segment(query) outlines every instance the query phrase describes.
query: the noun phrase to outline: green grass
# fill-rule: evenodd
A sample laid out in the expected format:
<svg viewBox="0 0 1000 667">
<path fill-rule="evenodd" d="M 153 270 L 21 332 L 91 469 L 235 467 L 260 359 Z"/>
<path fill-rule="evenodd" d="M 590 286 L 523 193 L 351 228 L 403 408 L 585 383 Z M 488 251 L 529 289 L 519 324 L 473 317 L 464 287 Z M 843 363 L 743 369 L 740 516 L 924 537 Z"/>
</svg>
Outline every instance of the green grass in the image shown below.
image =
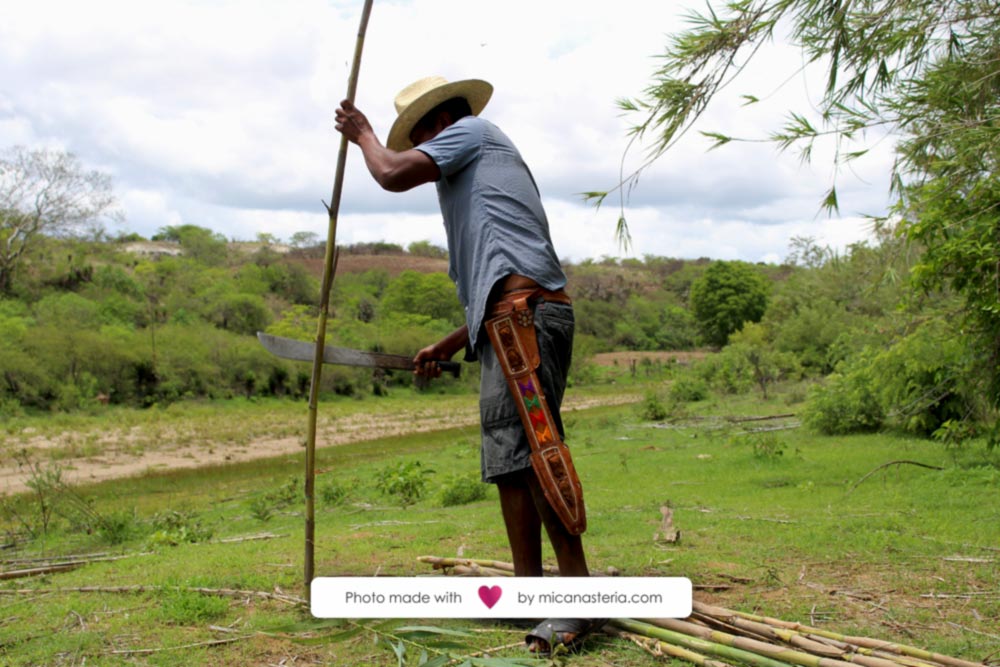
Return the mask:
<svg viewBox="0 0 1000 667">
<path fill-rule="evenodd" d="M 995 622 L 1000 616 L 1000 460 L 977 444 L 953 453 L 932 442 L 884 434 L 826 438 L 799 428 L 762 432 L 747 431 L 794 420 L 734 423 L 722 417 L 789 413 L 797 407 L 780 395 L 765 404 L 752 396 L 711 399 L 684 405 L 685 414 L 667 426 L 641 420 L 641 404 L 599 408 L 567 414 L 568 439 L 584 484 L 590 522 L 585 542 L 592 571 L 614 567 L 625 575 L 688 576 L 696 584 L 698 599 L 853 633 L 922 646 L 975 661 L 1000 651 Z M 502 623 L 319 620 L 280 600 L 255 597 L 216 597 L 189 591 L 195 587 L 302 595 L 301 455 L 266 460 L 158 474 L 76 488 L 101 515 L 136 514 L 129 538 L 115 547 L 59 517 L 47 535 L 4 552 L 7 559 L 107 551 L 127 557 L 66 572 L 0 582 L 0 663 L 14 665 L 256 665 L 273 664 L 398 665 L 391 643 L 405 647 L 413 665 L 423 646 L 466 654 L 518 642 L 524 630 Z M 328 483 L 347 490 L 332 503 L 317 502 L 316 575 L 429 575 L 420 555 L 455 555 L 510 560 L 495 490 L 469 504 L 441 507 L 441 490 L 459 477 L 478 471 L 478 430 L 475 426 L 319 449 L 317 489 Z M 206 425 L 205 437 L 227 431 L 226 423 L 305 419 L 304 406 L 269 403 L 200 408 L 177 423 Z M 378 490 L 379 471 L 411 461 L 430 471 L 424 496 L 408 507 Z M 598 637 L 569 664 L 631 666 L 662 664 L 629 643 Z M 681 542 L 667 546 L 653 541 L 664 503 L 672 507 Z M 398 629 L 417 624 L 460 630 L 468 636 L 434 636 Z M 436 403 L 426 396 L 404 396 L 378 409 Z M 98 593 L 69 590 L 87 586 L 126 587 L 139 585 L 148 589 Z M 866 476 L 882 464 L 901 460 L 917 461 L 943 471 L 898 463 Z M 491 655 L 524 658 L 524 650 L 511 647 Z M 348 409 L 371 410 L 372 402 L 346 403 Z M 87 438 L 87 422 L 68 426 Z M 269 539 L 221 541 L 265 533 Z M 94 417 L 93 430 L 107 424 Z"/>
</svg>

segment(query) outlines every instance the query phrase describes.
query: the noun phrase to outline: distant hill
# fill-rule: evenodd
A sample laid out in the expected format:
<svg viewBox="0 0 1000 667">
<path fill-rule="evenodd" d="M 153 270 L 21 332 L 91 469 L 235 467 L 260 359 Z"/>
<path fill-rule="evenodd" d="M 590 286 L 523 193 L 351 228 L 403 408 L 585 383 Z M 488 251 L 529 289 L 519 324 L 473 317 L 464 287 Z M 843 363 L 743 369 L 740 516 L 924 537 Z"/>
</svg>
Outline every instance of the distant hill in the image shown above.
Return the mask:
<svg viewBox="0 0 1000 667">
<path fill-rule="evenodd" d="M 446 273 L 448 269 L 448 260 L 404 254 L 400 255 L 379 254 L 375 255 L 363 255 L 342 253 L 338 259 L 337 273 L 361 273 L 372 270 L 382 270 L 394 277 L 407 270 L 423 273 L 430 273 L 437 272 Z M 309 271 L 311 275 L 321 279 L 323 274 L 324 264 L 324 257 L 297 257 L 293 254 L 289 257 L 303 264 Z"/>
</svg>

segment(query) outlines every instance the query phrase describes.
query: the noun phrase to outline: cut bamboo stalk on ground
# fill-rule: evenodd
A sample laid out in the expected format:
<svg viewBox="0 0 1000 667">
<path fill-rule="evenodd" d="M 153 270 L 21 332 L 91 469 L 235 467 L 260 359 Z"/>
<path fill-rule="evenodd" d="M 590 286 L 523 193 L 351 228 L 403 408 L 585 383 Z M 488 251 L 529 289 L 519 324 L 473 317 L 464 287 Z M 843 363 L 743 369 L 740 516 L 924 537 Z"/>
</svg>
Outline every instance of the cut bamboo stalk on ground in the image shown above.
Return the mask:
<svg viewBox="0 0 1000 667">
<path fill-rule="evenodd" d="M 727 609 L 694 600 L 692 615 L 687 620 L 669 619 L 613 619 L 609 624 L 619 629 L 618 635 L 628 638 L 653 655 L 683 659 L 702 667 L 723 667 L 718 658 L 756 667 L 987 667 L 983 664 L 892 642 L 837 633 L 794 622 Z M 443 558 L 425 555 L 417 560 L 457 575 L 474 576 L 513 576 L 513 565 L 506 562 L 468 558 Z"/>
<path fill-rule="evenodd" d="M 870 667 L 899 667 L 896 663 L 876 657 L 847 654 L 834 658 L 815 655 L 788 647 L 728 633 L 697 625 L 688 621 L 676 619 L 658 619 L 649 621 L 656 626 L 702 639 L 708 641 L 752 652 L 802 667 L 852 667 L 853 663 Z"/>
<path fill-rule="evenodd" d="M 708 654 L 745 664 L 751 667 L 788 667 L 792 664 L 773 657 L 762 655 L 736 647 L 716 643 L 657 626 L 651 623 L 630 619 L 613 619 L 610 623 L 614 626 L 634 633 L 659 640 L 675 646 L 679 646 L 703 654 Z"/>
<path fill-rule="evenodd" d="M 750 633 L 765 640 L 782 642 L 813 654 L 836 658 L 842 658 L 845 654 L 857 652 L 864 653 L 872 650 L 839 642 L 833 645 L 832 640 L 821 641 L 792 630 L 778 628 L 734 615 L 726 614 L 720 608 L 712 608 L 713 613 L 695 610 L 692 617 L 714 625 L 718 624 L 726 631 L 742 633 Z M 910 658 L 888 654 L 882 655 L 871 653 L 877 657 L 882 657 L 909 667 L 929 667 L 929 663 Z M 705 605 L 695 604 L 703 609 L 710 609 Z"/>
<path fill-rule="evenodd" d="M 614 636 L 627 639 L 655 657 L 671 657 L 681 659 L 694 664 L 699 667 L 733 667 L 728 663 L 713 659 L 691 650 L 664 642 L 648 637 L 614 628 L 606 628 L 607 632 Z"/>
<path fill-rule="evenodd" d="M 506 577 L 514 577 L 513 571 L 490 568 L 474 564 L 471 565 L 459 565 L 451 568 L 454 574 L 459 576 Z"/>
<path fill-rule="evenodd" d="M 452 568 L 458 566 L 477 566 L 490 568 L 496 570 L 503 570 L 513 573 L 514 569 L 512 563 L 487 559 L 476 559 L 453 557 L 419 556 L 417 560 L 424 563 L 430 564 L 436 569 Z M 546 574 L 555 575 L 559 574 L 558 568 L 553 566 L 543 566 L 543 570 Z"/>
<path fill-rule="evenodd" d="M 809 626 L 796 622 L 791 622 L 769 617 L 702 604 L 695 601 L 693 606 L 696 611 L 713 615 L 737 616 L 781 628 L 798 632 L 802 634 L 831 639 L 867 649 L 877 650 L 911 657 L 952 667 L 983 667 L 982 663 L 978 663 L 937 653 L 911 646 L 864 637 L 847 635 Z"/>
<path fill-rule="evenodd" d="M 183 591 L 212 596 L 240 599 L 259 599 L 279 601 L 294 606 L 308 606 L 308 602 L 301 598 L 281 593 L 275 593 L 240 589 L 147 585 L 125 585 L 121 586 L 92 586 L 49 588 L 11 589 L 0 588 L 0 596 L 9 595 L 44 595 L 78 593 L 117 594 L 127 594 L 160 593 L 170 591 Z"/>
</svg>

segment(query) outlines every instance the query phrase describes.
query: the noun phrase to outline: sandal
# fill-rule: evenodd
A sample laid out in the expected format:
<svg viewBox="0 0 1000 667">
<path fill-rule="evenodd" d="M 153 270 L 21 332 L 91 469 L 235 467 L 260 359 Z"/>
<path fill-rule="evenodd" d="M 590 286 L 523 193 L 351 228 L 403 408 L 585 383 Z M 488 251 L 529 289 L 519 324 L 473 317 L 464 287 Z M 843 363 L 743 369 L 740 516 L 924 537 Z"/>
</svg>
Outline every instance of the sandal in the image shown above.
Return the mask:
<svg viewBox="0 0 1000 667">
<path fill-rule="evenodd" d="M 572 651 L 578 648 L 586 636 L 604 626 L 609 619 L 550 619 L 543 622 L 533 629 L 525 638 L 529 651 L 551 655 L 555 647 L 563 646 Z"/>
</svg>

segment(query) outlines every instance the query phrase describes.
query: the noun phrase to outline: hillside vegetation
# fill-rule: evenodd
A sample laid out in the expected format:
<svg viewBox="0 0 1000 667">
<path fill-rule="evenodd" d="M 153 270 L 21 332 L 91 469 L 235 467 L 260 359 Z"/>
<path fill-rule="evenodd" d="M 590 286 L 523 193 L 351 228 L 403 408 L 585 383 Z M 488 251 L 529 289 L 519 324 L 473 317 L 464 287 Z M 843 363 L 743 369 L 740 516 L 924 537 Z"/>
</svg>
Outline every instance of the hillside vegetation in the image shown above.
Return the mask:
<svg viewBox="0 0 1000 667">
<path fill-rule="evenodd" d="M 591 362 L 597 352 L 717 349 L 674 382 L 669 399 L 692 400 L 712 389 L 729 393 L 766 392 L 780 380 L 806 380 L 811 385 L 804 413 L 809 424 L 829 433 L 876 430 L 885 426 L 955 442 L 987 432 L 994 416 L 977 392 L 985 378 L 963 343 L 958 302 L 947 292 L 913 292 L 907 278 L 915 253 L 888 234 L 875 245 L 858 244 L 841 256 L 806 239 L 795 239 L 785 265 L 654 257 L 592 260 L 566 266 L 578 318 L 572 382 L 600 382 L 602 373 Z M 315 335 L 321 248 L 290 249 L 269 238 L 254 244 L 231 243 L 208 229 L 187 225 L 163 230 L 150 242 L 132 235 L 113 240 L 42 237 L 15 272 L 10 289 L 0 299 L 0 413 L 11 416 L 38 411 L 94 410 L 103 404 L 149 407 L 183 400 L 270 396 L 299 398 L 309 389 L 308 364 L 274 358 L 256 342 L 257 330 L 311 341 Z M 388 242 L 343 248 L 334 288 L 328 342 L 354 348 L 410 354 L 461 325 L 464 318 L 448 276 L 446 251 L 423 241 L 406 249 Z M 325 373 L 323 391 L 342 395 L 385 394 L 394 384 L 411 383 L 407 374 L 331 367 Z M 462 379 L 441 382 L 445 391 L 474 391 L 477 370 L 471 365 Z"/>
</svg>

